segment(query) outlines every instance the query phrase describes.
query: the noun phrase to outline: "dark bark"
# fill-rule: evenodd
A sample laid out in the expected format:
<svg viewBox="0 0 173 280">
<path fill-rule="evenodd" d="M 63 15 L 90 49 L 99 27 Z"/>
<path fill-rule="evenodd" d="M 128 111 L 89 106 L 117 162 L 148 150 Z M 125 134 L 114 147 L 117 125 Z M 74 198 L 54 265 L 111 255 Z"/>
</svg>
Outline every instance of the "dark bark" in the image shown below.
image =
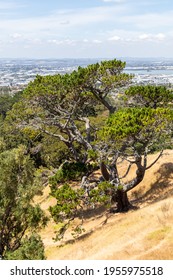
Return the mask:
<svg viewBox="0 0 173 280">
<path fill-rule="evenodd" d="M 143 179 L 145 174 L 146 168 L 147 156 L 144 157 L 144 165 L 142 165 L 142 157 L 138 155 L 136 155 L 135 162 L 137 169 L 136 173 L 136 177 L 125 185 L 123 188 L 123 191 L 126 192 L 127 192 L 137 186 Z"/>
<path fill-rule="evenodd" d="M 112 199 L 111 199 L 113 204 L 114 204 L 110 211 L 113 212 L 126 212 L 130 209 L 134 207 L 130 204 L 130 203 L 128 199 L 127 193 L 122 191 L 123 190 L 117 190 L 117 191 L 113 196 L 112 194 Z"/>
<path fill-rule="evenodd" d="M 122 190 L 117 190 L 111 194 L 111 201 L 113 205 L 113 209 L 112 207 L 110 211 L 113 212 L 125 212 L 129 210 L 132 206 L 129 201 L 127 196 L 127 192 L 125 192 Z M 111 175 L 110 173 L 109 173 L 105 164 L 104 163 L 102 161 L 100 167 L 102 175 L 105 181 L 113 181 L 111 182 L 117 184 L 119 183 L 118 172 L 116 165 L 117 164 L 110 166 Z"/>
<path fill-rule="evenodd" d="M 4 258 L 3 257 L 4 249 L 4 244 L 3 246 L 1 239 L 0 241 L 0 259 Z"/>
<path fill-rule="evenodd" d="M 144 158 L 144 162 L 142 165 L 142 157 L 136 153 L 135 157 L 135 161 L 133 163 L 136 164 L 137 169 L 136 172 L 136 176 L 134 179 L 127 183 L 123 186 L 121 186 L 121 182 L 118 173 L 116 162 L 118 157 L 114 157 L 116 158 L 112 161 L 112 163 L 109 167 L 109 173 L 107 167 L 104 162 L 101 162 L 100 167 L 102 175 L 105 181 L 107 181 L 111 183 L 115 186 L 115 190 L 109 194 L 111 194 L 111 201 L 113 205 L 114 203 L 113 209 L 112 207 L 111 212 L 125 212 L 129 210 L 130 209 L 134 209 L 135 207 L 130 203 L 128 199 L 127 192 L 135 187 L 143 180 L 147 166 L 147 152 Z M 124 177 L 127 175 L 131 167 L 132 164 L 131 162 L 128 168 Z"/>
<path fill-rule="evenodd" d="M 104 162 L 101 162 L 100 167 L 102 175 L 104 179 L 104 180 L 109 181 L 110 179 L 110 175 L 108 171 Z"/>
<path fill-rule="evenodd" d="M 97 90 L 92 89 L 92 92 L 95 97 L 108 109 L 109 113 L 109 114 L 113 114 L 115 112 L 116 108 L 116 107 L 113 106 L 106 100 L 107 99 L 102 97 L 102 92 L 99 92 L 98 88 Z"/>
</svg>

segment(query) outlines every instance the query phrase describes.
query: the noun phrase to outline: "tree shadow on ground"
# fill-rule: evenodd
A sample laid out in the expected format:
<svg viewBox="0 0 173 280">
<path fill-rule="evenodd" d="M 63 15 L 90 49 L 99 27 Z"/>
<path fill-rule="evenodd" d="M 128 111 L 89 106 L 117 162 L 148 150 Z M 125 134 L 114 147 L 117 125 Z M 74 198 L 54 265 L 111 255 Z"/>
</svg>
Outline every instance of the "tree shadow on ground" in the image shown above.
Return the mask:
<svg viewBox="0 0 173 280">
<path fill-rule="evenodd" d="M 85 218 L 83 219 L 91 219 L 89 218 L 95 219 L 100 217 L 104 215 L 108 210 L 109 209 L 104 206 L 99 206 L 97 207 L 83 210 L 81 214 L 79 211 L 78 216 L 81 219 Z"/>
<path fill-rule="evenodd" d="M 143 195 L 139 198 L 138 202 L 141 203 L 147 202 L 149 204 L 154 203 L 158 201 L 162 200 L 172 195 L 173 195 L 173 163 L 171 162 L 167 163 L 165 163 L 161 165 L 158 171 L 154 173 L 154 175 L 156 178 L 156 182 L 152 184 L 151 183 L 151 188 Z"/>
<path fill-rule="evenodd" d="M 170 163 L 165 163 L 161 165 L 158 171 L 153 174 L 156 178 L 156 179 L 155 183 L 151 184 L 151 188 L 144 194 L 140 196 L 139 197 L 139 198 L 133 201 L 133 200 L 130 202 L 134 203 L 134 210 L 140 209 L 139 205 L 144 203 L 151 204 L 162 200 L 173 195 L 173 162 L 168 162 Z M 66 241 L 62 244 L 59 246 L 64 246 L 65 244 L 72 243 L 76 242 L 76 240 L 82 240 L 86 238 L 92 234 L 95 230 L 101 226 L 102 226 L 107 223 L 109 216 L 110 211 L 105 207 L 101 206 L 94 209 L 87 209 L 82 213 L 82 217 L 78 216 L 79 219 L 88 219 L 92 218 L 93 220 L 103 216 L 104 214 L 105 216 L 105 221 L 102 221 L 99 225 L 75 238 Z M 108 214 L 106 217 L 106 213 Z"/>
<path fill-rule="evenodd" d="M 150 189 L 144 194 L 140 194 L 140 189 L 139 192 L 138 199 L 131 200 L 131 202 L 134 207 L 134 208 L 130 210 L 136 210 L 140 208 L 140 204 L 146 203 L 149 204 L 157 202 L 162 200 L 168 197 L 173 195 L 173 165 L 172 161 L 167 163 L 163 163 L 158 170 L 154 173 L 154 177 L 156 178 L 155 182 L 151 185 Z M 88 209 L 84 210 L 82 214 L 82 218 L 88 219 L 92 218 L 95 219 L 106 214 L 106 213 L 110 212 L 110 208 L 106 208 L 105 206 L 99 206 L 101 207 L 97 207 L 94 209 Z M 79 214 L 79 218 L 81 218 L 80 216 Z"/>
</svg>

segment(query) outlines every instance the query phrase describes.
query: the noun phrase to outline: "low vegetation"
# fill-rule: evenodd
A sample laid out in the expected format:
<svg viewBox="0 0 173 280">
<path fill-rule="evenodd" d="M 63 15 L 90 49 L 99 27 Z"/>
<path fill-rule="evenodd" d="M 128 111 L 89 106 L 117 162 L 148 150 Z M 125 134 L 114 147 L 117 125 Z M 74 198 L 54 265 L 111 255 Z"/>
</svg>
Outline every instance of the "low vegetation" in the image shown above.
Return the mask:
<svg viewBox="0 0 173 280">
<path fill-rule="evenodd" d="M 74 237 L 79 236 L 83 231 L 82 226 L 87 213 L 91 213 L 102 207 L 109 208 L 111 213 L 124 212 L 135 208 L 127 194 L 139 185 L 145 176 L 147 170 L 153 167 L 163 154 L 163 150 L 172 146 L 173 111 L 172 107 L 173 95 L 171 89 L 161 86 L 130 86 L 132 76 L 124 73 L 125 63 L 116 59 L 94 64 L 85 68 L 81 67 L 69 74 L 49 76 L 37 76 L 35 80 L 29 83 L 23 92 L 12 97 L 2 94 L 0 100 L 1 130 L 0 147 L 0 207 L 0 254 L 2 258 L 11 259 L 44 259 L 44 248 L 37 229 L 45 225 L 48 219 L 42 209 L 33 202 L 34 197 L 43 190 L 45 185 L 50 184 L 50 194 L 57 202 L 49 208 L 49 215 L 57 224 L 57 232 L 56 239 L 62 239 L 67 230 L 71 229 Z M 155 152 L 159 154 L 148 164 L 148 155 Z M 127 165 L 124 174 L 120 174 L 119 167 L 120 163 Z M 135 176 L 129 180 L 125 180 L 135 166 Z M 38 247 L 37 253 L 32 252 L 33 246 Z M 100 176 L 93 176 L 96 171 L 100 171 Z M 75 221 L 79 219 L 80 223 L 75 226 Z M 115 95 L 114 100 L 111 93 Z"/>
</svg>

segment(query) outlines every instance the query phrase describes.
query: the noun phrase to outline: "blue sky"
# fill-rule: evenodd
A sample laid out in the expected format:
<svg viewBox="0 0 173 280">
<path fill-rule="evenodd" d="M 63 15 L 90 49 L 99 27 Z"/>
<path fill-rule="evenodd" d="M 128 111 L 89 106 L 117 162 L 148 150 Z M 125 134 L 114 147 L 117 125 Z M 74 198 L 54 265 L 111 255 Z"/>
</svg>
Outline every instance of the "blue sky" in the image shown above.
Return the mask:
<svg viewBox="0 0 173 280">
<path fill-rule="evenodd" d="M 173 57 L 173 0 L 77 0 L 0 0 L 0 58 L 10 57 L 14 58 L 106 58 L 121 57 Z"/>
</svg>

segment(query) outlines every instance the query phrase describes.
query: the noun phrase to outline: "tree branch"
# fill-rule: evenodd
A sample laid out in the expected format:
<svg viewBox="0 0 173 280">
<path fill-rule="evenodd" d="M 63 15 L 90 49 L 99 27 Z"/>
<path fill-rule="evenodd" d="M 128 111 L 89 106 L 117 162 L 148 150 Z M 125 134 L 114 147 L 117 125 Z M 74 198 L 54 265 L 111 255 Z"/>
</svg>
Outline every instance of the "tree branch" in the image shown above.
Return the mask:
<svg viewBox="0 0 173 280">
<path fill-rule="evenodd" d="M 125 174 L 121 177 L 118 179 L 122 179 L 125 178 L 128 174 L 131 168 L 132 164 L 133 163 L 130 163 Z"/>
<path fill-rule="evenodd" d="M 146 166 L 146 170 L 147 170 L 153 166 L 159 159 L 163 154 L 163 150 L 162 150 L 156 159 L 147 167 Z"/>
<path fill-rule="evenodd" d="M 136 176 L 136 178 L 135 178 L 131 181 L 123 186 L 123 192 L 126 192 L 132 189 L 138 185 L 143 179 L 145 174 L 146 168 L 143 167 L 141 163 L 142 161 L 142 157 L 138 155 L 136 155 L 136 161 L 135 163 L 137 167 Z"/>
<path fill-rule="evenodd" d="M 91 141 L 91 137 L 90 133 L 91 131 L 90 122 L 89 118 L 85 117 L 82 117 L 78 118 L 78 119 L 85 122 L 85 126 L 87 138 L 88 143 L 92 142 Z"/>
</svg>

